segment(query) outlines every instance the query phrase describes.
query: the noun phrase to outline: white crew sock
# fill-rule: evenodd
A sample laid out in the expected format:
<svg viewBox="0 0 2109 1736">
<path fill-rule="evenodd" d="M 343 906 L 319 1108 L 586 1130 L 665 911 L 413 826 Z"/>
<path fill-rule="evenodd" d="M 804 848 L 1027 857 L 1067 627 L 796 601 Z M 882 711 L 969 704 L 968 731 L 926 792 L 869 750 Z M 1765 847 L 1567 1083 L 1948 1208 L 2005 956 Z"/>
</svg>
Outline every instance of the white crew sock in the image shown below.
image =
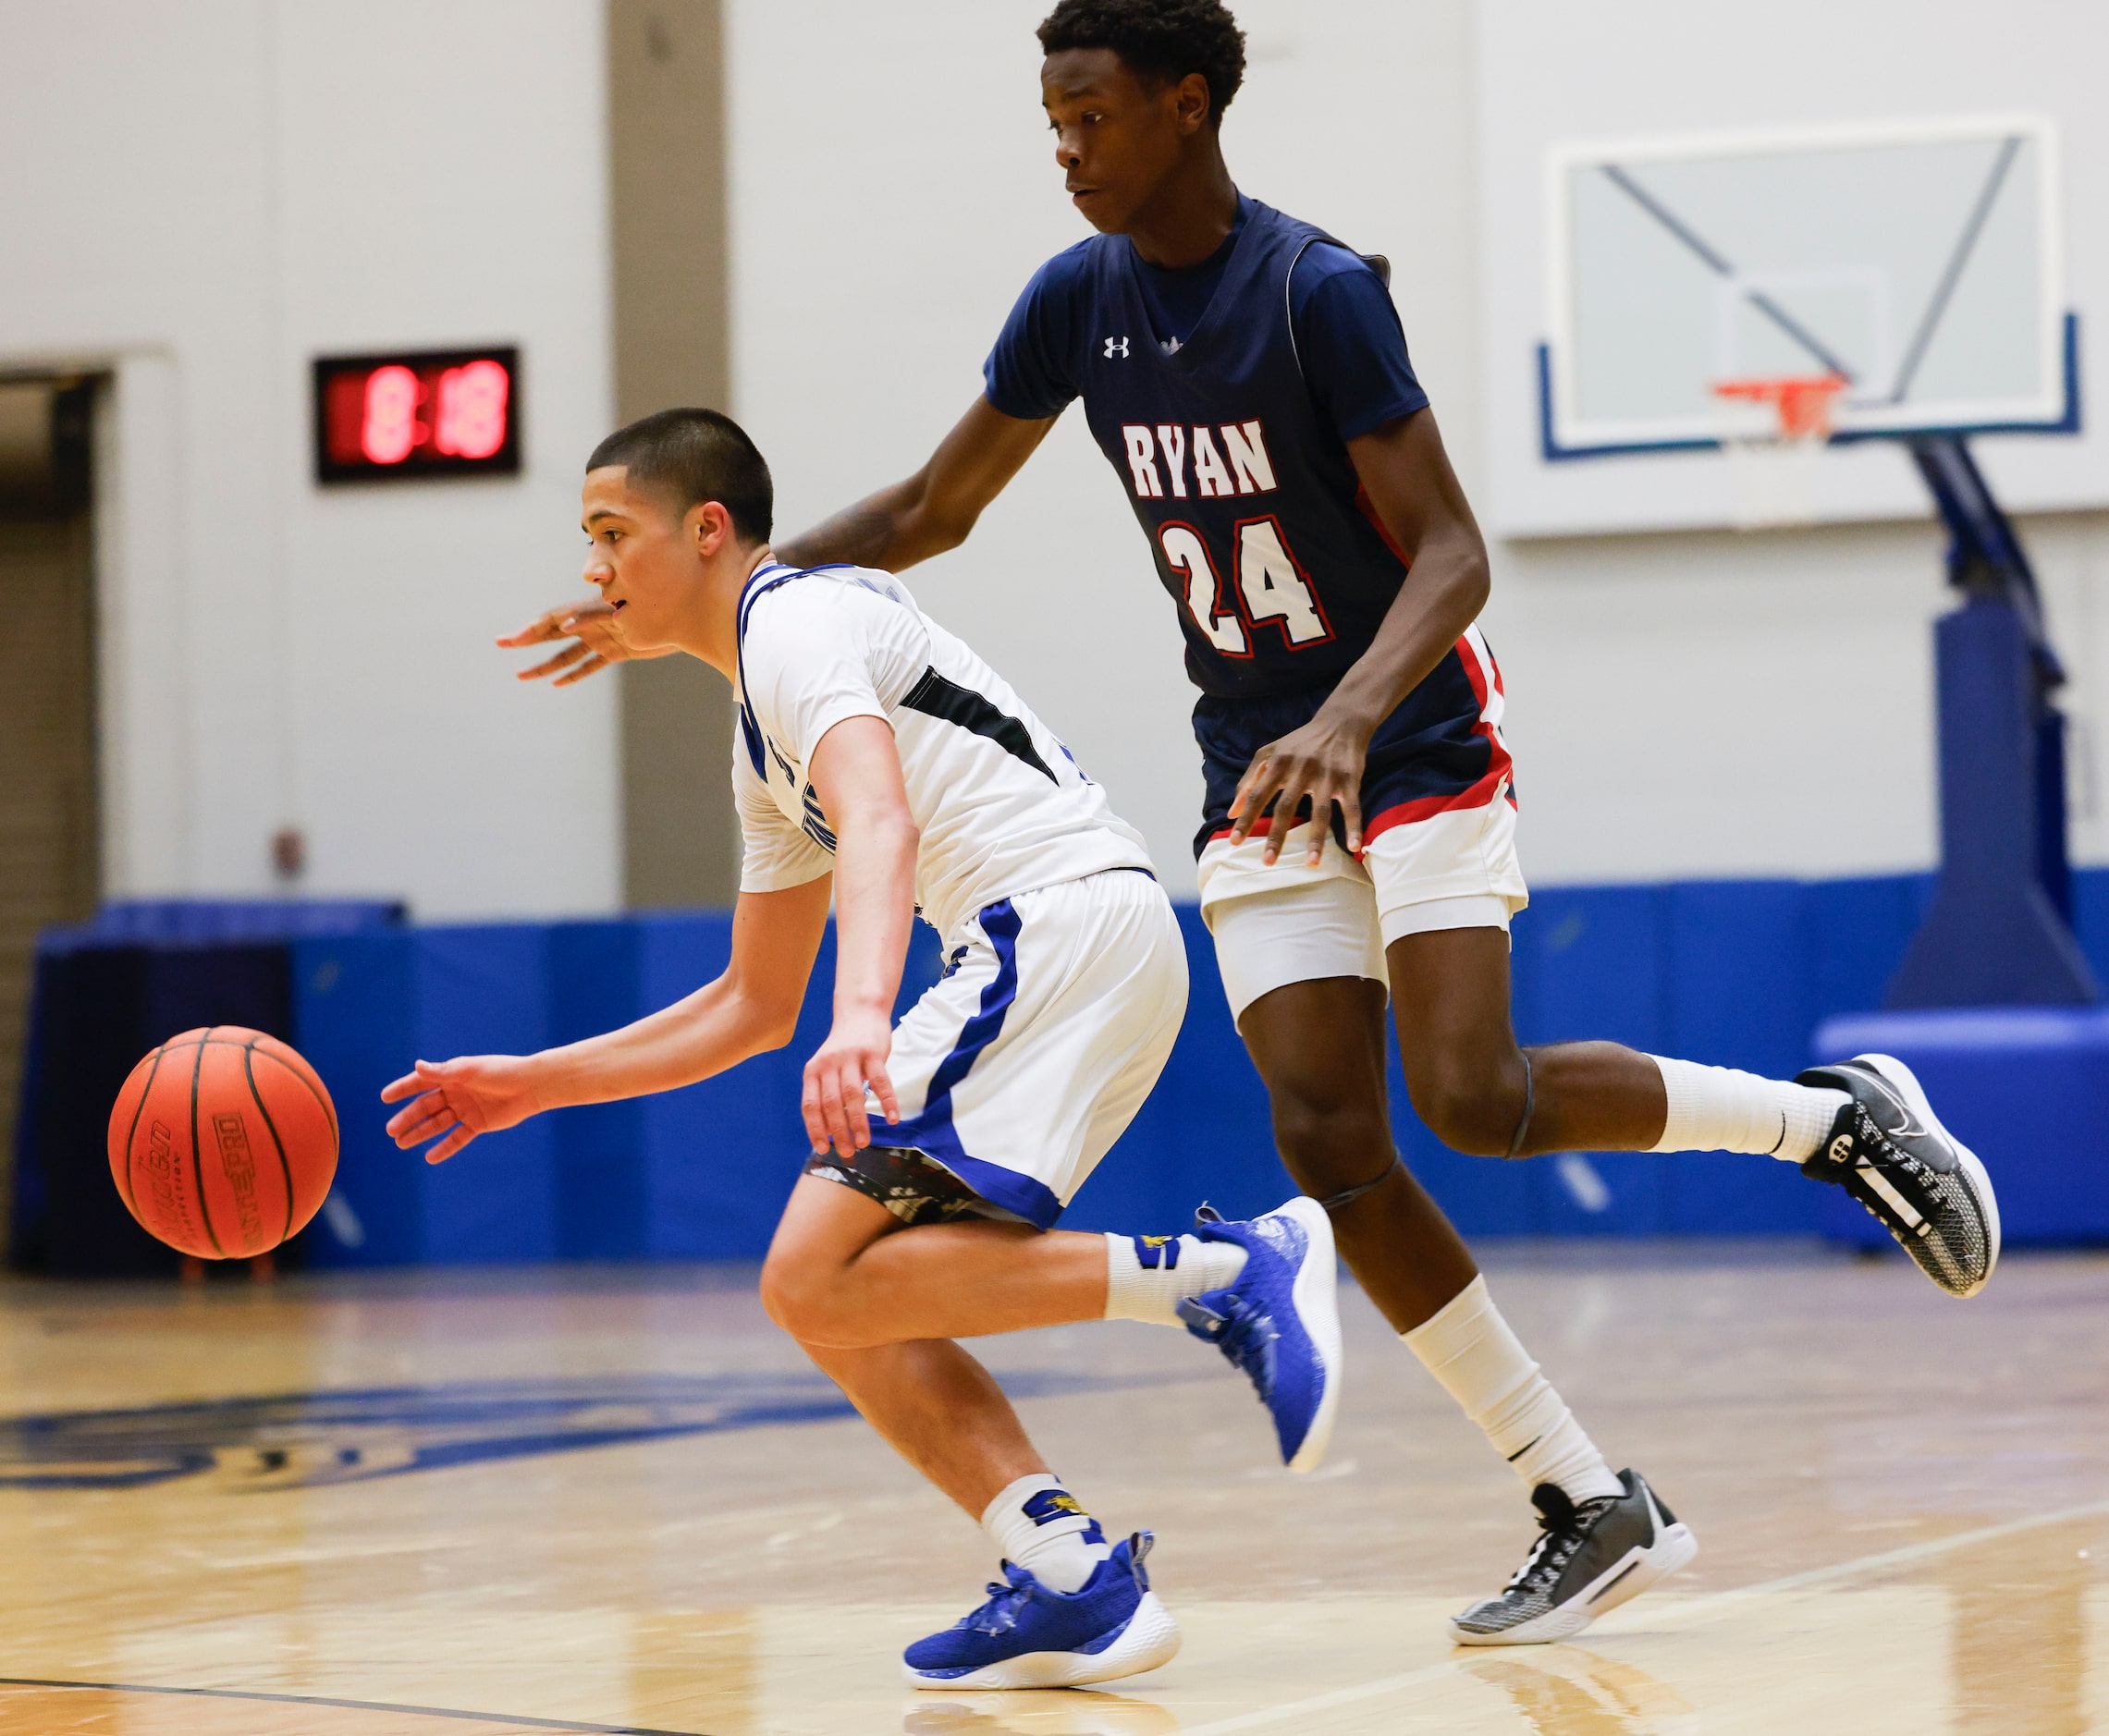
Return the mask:
<svg viewBox="0 0 2109 1736">
<path fill-rule="evenodd" d="M 1245 1249 L 1232 1242 L 1205 1240 L 1190 1234 L 1174 1238 L 1130 1236 L 1108 1233 L 1105 1238 L 1108 1249 L 1108 1291 L 1104 1317 L 1177 1326 L 1184 1324 L 1174 1310 L 1177 1302 L 1235 1284 L 1247 1258 Z"/>
<path fill-rule="evenodd" d="M 1623 1493 L 1623 1485 L 1492 1303 L 1483 1277 L 1478 1277 L 1429 1320 L 1401 1337 L 1405 1343 L 1517 1473 L 1527 1490 L 1548 1482 L 1558 1485 L 1576 1502 Z"/>
<path fill-rule="evenodd" d="M 1079 1591 L 1111 1551 L 1097 1521 L 1085 1511 L 1052 1473 L 1041 1473 L 1023 1476 L 1005 1487 L 988 1505 L 979 1522 L 1005 1559 L 1031 1571 L 1045 1586 L 1066 1595 Z"/>
<path fill-rule="evenodd" d="M 1798 1165 L 1810 1157 L 1829 1134 L 1839 1109 L 1852 1101 L 1845 1092 L 1771 1080 L 1742 1070 L 1651 1056 L 1661 1071 L 1669 1106 L 1663 1135 L 1651 1149 L 1660 1152 L 1723 1151 L 1767 1155 Z"/>
</svg>

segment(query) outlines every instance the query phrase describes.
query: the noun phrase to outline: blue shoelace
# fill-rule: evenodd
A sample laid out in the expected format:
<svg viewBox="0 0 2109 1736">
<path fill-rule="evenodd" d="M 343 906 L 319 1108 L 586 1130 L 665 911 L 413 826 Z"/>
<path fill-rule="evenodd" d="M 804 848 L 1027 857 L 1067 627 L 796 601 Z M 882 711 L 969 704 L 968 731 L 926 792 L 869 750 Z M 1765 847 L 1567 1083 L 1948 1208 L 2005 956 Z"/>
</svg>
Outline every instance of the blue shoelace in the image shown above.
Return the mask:
<svg viewBox="0 0 2109 1736">
<path fill-rule="evenodd" d="M 1271 1392 L 1275 1370 L 1275 1350 L 1280 1335 L 1269 1315 L 1255 1302 L 1230 1290 L 1221 1294 L 1220 1308 L 1208 1308 L 1196 1298 L 1180 1302 L 1177 1310 L 1189 1325 L 1219 1348 L 1232 1363 L 1251 1377 L 1263 1394 Z"/>
<path fill-rule="evenodd" d="M 958 1628 L 980 1632 L 993 1637 L 1009 1632 L 1015 1627 L 1020 1610 L 1031 1595 L 1031 1586 L 1008 1583 L 988 1583 L 984 1589 L 990 1595 L 987 1602 L 956 1624 Z"/>
</svg>

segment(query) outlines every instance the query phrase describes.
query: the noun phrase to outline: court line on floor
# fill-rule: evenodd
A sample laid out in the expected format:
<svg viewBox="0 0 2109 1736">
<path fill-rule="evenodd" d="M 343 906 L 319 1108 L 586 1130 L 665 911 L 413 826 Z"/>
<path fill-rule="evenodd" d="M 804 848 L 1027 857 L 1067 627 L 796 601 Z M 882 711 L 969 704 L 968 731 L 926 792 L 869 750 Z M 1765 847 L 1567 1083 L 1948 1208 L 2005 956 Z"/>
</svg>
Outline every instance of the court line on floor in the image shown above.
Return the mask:
<svg viewBox="0 0 2109 1736">
<path fill-rule="evenodd" d="M 1677 1608 L 1663 1610 L 1654 1619 L 1657 1624 L 1686 1624 L 1710 1618 L 1717 1611 L 1755 1596 L 1784 1594 L 1851 1579 L 2048 1526 L 2095 1517 L 2109 1516 L 2109 1500 L 2102 1500 L 1956 1534 L 1746 1586 L 1702 1595 Z"/>
<path fill-rule="evenodd" d="M 2065 1522 L 2109 1515 L 2109 1499 L 2080 1505 L 1895 1548 L 1746 1586 L 1700 1595 L 1683 1605 L 1656 1612 L 1651 1625 L 1684 1627 L 1705 1621 L 1742 1602 L 1761 1595 L 1787 1594 L 1851 1579 L 1981 1544 Z M 1183 1729 L 1181 1736 L 1228 1736 L 1378 1697 L 1465 1671 L 1468 1660 L 1455 1658 L 1282 1705 Z M 1492 1648 L 1481 1648 L 1476 1656 L 1485 1657 Z"/>
<path fill-rule="evenodd" d="M 703 1736 L 700 1732 L 673 1731 L 597 1722 L 581 1722 L 528 1716 L 288 1693 L 133 1683 L 0 1677 L 0 1688 L 21 1687 L 110 1692 L 362 1710 L 572 1733 L 576 1736 Z"/>
</svg>

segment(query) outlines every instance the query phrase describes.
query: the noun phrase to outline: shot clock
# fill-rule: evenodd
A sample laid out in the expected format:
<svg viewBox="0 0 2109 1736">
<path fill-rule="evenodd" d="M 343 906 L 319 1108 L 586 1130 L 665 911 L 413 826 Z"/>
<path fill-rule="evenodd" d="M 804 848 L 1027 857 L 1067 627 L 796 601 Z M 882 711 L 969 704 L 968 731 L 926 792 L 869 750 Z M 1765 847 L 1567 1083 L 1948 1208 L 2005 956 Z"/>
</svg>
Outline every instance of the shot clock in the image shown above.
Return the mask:
<svg viewBox="0 0 2109 1736">
<path fill-rule="evenodd" d="M 520 376 L 518 348 L 508 346 L 472 349 L 323 358 L 313 362 L 316 480 L 327 483 L 517 472 L 520 468 Z"/>
</svg>

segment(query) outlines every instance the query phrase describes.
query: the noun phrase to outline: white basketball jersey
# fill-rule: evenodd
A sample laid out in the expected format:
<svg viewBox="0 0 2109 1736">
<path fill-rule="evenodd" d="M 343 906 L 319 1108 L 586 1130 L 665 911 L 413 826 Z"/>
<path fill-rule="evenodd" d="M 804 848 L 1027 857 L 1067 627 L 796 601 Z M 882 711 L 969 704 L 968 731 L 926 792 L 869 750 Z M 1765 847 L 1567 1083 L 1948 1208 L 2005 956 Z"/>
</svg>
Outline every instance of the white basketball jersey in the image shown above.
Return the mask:
<svg viewBox="0 0 2109 1736">
<path fill-rule="evenodd" d="M 915 898 L 925 918 L 947 938 L 975 912 L 1005 897 L 1111 869 L 1151 867 L 1141 836 L 1112 813 L 1102 791 L 1004 680 L 959 639 L 924 615 L 900 580 L 882 571 L 837 565 L 805 571 L 770 563 L 753 575 L 741 601 L 735 790 L 745 841 L 742 890 L 766 891 L 804 884 L 833 869 L 836 835 L 808 776 L 809 757 L 830 727 L 851 716 L 877 715 L 892 727 L 913 815 L 920 831 Z"/>
</svg>

